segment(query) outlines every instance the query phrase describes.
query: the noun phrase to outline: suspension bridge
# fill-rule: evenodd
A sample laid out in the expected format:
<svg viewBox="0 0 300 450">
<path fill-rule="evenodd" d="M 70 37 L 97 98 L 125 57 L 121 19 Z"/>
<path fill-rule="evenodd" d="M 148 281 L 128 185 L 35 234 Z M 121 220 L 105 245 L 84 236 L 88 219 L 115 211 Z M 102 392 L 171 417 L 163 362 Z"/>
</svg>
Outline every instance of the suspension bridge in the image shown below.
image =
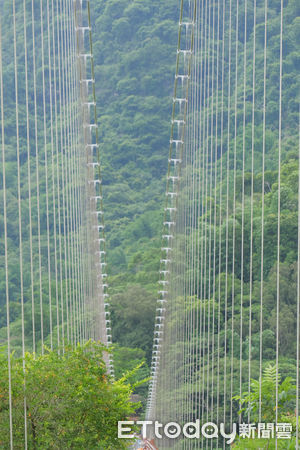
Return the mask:
<svg viewBox="0 0 300 450">
<path fill-rule="evenodd" d="M 298 448 L 299 423 L 300 255 L 299 80 L 292 78 L 293 70 L 299 68 L 296 42 L 299 7 L 296 1 L 242 0 L 180 0 L 178 7 L 178 37 L 172 105 L 169 153 L 166 157 L 167 175 L 156 313 L 146 421 L 175 424 L 175 432 L 157 436 L 155 429 L 148 426 L 149 447 L 186 449 L 203 448 L 229 448 L 228 437 L 198 435 L 196 440 L 186 437 L 177 429 L 188 423 L 224 425 L 223 432 L 229 434 L 233 426 L 253 423 L 271 426 L 253 431 L 253 437 L 267 436 L 275 439 L 275 448 L 288 448 L 282 433 L 289 433 L 291 423 L 294 448 Z M 7 347 L 10 448 L 14 448 L 15 427 L 12 394 L 14 386 L 10 368 L 12 351 L 24 358 L 27 351 L 43 354 L 45 346 L 62 352 L 65 346 L 95 340 L 108 346 L 112 344 L 102 189 L 100 139 L 98 129 L 90 2 L 81 0 L 11 1 L 0 2 L 0 109 L 2 161 L 1 165 L 0 280 L 1 331 L 0 342 Z M 280 410 L 285 400 L 282 380 L 288 376 L 294 380 L 294 392 L 289 401 L 289 413 L 285 419 Z M 264 386 L 272 378 L 274 384 L 272 415 L 267 414 Z M 105 358 L 108 373 L 114 376 L 113 359 L 107 354 Z M 27 445 L 26 398 L 24 409 L 24 449 Z"/>
</svg>

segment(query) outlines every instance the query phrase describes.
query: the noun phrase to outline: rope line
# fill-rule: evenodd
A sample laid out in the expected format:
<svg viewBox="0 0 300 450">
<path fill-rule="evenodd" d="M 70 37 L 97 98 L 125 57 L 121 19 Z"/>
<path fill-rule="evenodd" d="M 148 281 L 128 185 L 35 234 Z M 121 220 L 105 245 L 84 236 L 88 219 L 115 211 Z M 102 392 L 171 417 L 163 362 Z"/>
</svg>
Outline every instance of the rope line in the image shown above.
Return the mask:
<svg viewBox="0 0 300 450">
<path fill-rule="evenodd" d="M 6 172 L 5 167 L 6 163 L 5 158 L 5 137 L 4 118 L 3 77 L 2 54 L 2 30 L 1 17 L 0 19 L 0 83 L 1 105 L 1 135 L 2 157 L 2 171 L 3 193 L 3 208 L 4 230 L 4 250 L 5 272 L 6 309 L 7 335 L 7 346 L 8 368 L 9 412 L 9 423 L 10 445 L 11 450 L 13 449 L 13 427 L 12 394 L 11 363 L 11 352 L 10 329 L 10 324 L 9 285 L 8 262 L 8 249 L 7 226 L 7 206 L 6 183 Z"/>
<path fill-rule="evenodd" d="M 16 124 L 16 142 L 17 164 L 17 188 L 18 210 L 18 219 L 19 241 L 19 254 L 20 276 L 20 290 L 21 312 L 21 325 L 22 347 L 24 386 L 24 436 L 25 440 L 24 445 L 27 450 L 27 412 L 25 390 L 25 334 L 24 330 L 25 326 L 24 321 L 24 291 L 23 268 L 23 246 L 22 223 L 22 210 L 21 205 L 22 201 L 21 192 L 21 180 L 20 157 L 20 147 L 19 124 L 19 98 L 18 94 L 19 90 L 18 76 L 17 55 L 16 21 L 15 0 L 13 0 L 13 24 L 14 46 L 14 64 L 15 86 L 15 102 Z M 5 162 L 3 162 L 4 167 Z"/>
</svg>

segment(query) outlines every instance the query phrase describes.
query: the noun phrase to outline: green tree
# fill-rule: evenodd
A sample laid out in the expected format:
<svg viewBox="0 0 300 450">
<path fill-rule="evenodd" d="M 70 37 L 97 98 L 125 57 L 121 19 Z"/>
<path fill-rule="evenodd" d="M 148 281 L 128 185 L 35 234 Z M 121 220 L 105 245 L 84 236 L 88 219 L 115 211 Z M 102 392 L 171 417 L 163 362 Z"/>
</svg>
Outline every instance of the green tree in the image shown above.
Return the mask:
<svg viewBox="0 0 300 450">
<path fill-rule="evenodd" d="M 13 431 L 15 448 L 23 448 L 24 442 L 24 392 L 26 399 L 26 410 L 28 426 L 28 449 L 44 448 L 63 449 L 87 448 L 94 449 L 112 449 L 119 450 L 128 447 L 128 441 L 117 439 L 117 424 L 119 420 L 124 420 L 133 413 L 138 404 L 134 405 L 129 401 L 133 388 L 126 380 L 126 376 L 115 382 L 107 376 L 103 355 L 105 348 L 99 343 L 88 342 L 73 349 L 69 348 L 61 355 L 47 350 L 44 355 L 39 356 L 27 353 L 25 359 L 25 384 L 22 359 L 11 356 L 12 398 L 13 412 Z M 0 354 L 0 448 L 9 448 L 9 408 L 7 355 L 3 348 Z"/>
<path fill-rule="evenodd" d="M 139 285 L 130 285 L 123 293 L 112 295 L 111 302 L 111 307 L 113 320 L 115 325 L 113 329 L 115 340 L 124 346 L 139 348 L 147 352 L 146 355 L 148 361 L 151 356 L 150 350 L 153 338 L 154 318 L 154 313 L 156 305 L 154 294 L 148 292 Z"/>
<path fill-rule="evenodd" d="M 258 380 L 252 379 L 250 392 L 245 392 L 240 396 L 234 396 L 233 399 L 238 401 L 242 407 L 238 414 L 245 415 L 251 414 L 251 422 L 260 422 L 259 411 L 261 407 L 261 422 L 266 423 L 276 423 L 276 410 L 277 408 L 277 423 L 288 423 L 292 424 L 293 430 L 293 436 L 291 440 L 277 441 L 278 448 L 291 449 L 295 448 L 295 438 L 296 416 L 291 412 L 295 399 L 295 386 L 291 377 L 287 377 L 281 382 L 281 376 L 277 371 L 275 366 L 269 365 L 264 369 L 262 379 Z M 237 442 L 234 444 L 234 448 L 252 448 L 275 449 L 275 439 L 255 439 L 239 438 Z M 278 400 L 276 408 L 276 386 L 278 386 Z"/>
</svg>

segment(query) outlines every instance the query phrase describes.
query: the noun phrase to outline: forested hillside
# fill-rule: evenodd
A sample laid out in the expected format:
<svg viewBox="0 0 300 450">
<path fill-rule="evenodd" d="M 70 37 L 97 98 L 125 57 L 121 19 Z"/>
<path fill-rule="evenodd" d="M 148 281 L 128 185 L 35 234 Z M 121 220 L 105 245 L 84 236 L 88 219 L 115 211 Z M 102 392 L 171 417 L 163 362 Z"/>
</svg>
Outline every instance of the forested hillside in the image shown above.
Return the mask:
<svg viewBox="0 0 300 450">
<path fill-rule="evenodd" d="M 100 0 L 91 3 L 91 15 L 93 23 L 93 47 L 96 64 L 95 70 L 99 120 L 101 133 L 103 189 L 105 216 L 110 293 L 113 306 L 113 339 L 124 346 L 143 348 L 149 361 L 151 351 L 159 262 L 165 185 L 170 129 L 170 120 L 176 55 L 179 11 L 177 0 L 150 1 Z"/>
<path fill-rule="evenodd" d="M 161 222 L 170 120 L 170 101 L 172 93 L 177 25 L 177 2 L 132 2 L 113 1 L 94 4 L 93 12 L 95 27 L 94 47 L 97 61 L 96 76 L 104 82 L 98 84 L 99 109 L 102 129 L 104 188 L 110 265 L 115 339 L 124 345 L 142 347 L 149 354 L 152 337 L 151 333 L 159 255 Z M 236 227 L 235 272 L 235 306 L 234 346 L 239 349 L 239 314 L 241 274 L 240 247 L 242 219 L 246 225 L 244 239 L 244 315 L 249 318 L 250 218 L 253 207 L 253 259 L 252 263 L 253 288 L 252 343 L 253 376 L 257 376 L 259 353 L 259 326 L 258 307 L 260 291 L 260 262 L 263 107 L 264 27 L 264 2 L 258 1 L 256 23 L 255 99 L 254 122 L 254 202 L 250 201 L 251 187 L 251 151 L 245 154 L 245 208 L 243 220 L 241 210 L 242 182 L 243 116 L 241 107 L 243 99 L 243 77 L 238 77 L 237 95 L 234 86 L 234 69 L 232 69 L 231 104 L 231 129 L 229 138 L 225 124 L 222 145 L 224 155 L 230 149 L 229 168 L 234 168 L 234 133 L 236 132 L 236 164 L 237 174 L 235 188 L 233 178 L 229 175 L 229 189 L 238 192 L 235 217 L 230 203 L 228 213 L 228 234 L 232 235 L 233 219 Z M 291 0 L 285 4 L 284 21 L 282 124 L 281 204 L 281 299 L 280 314 L 281 370 L 284 375 L 292 375 L 294 360 L 296 319 L 292 312 L 295 308 L 296 291 L 298 162 L 297 147 L 298 108 L 297 97 L 299 81 L 300 55 L 297 43 L 299 39 L 299 3 Z M 265 207 L 265 236 L 263 345 L 265 362 L 275 360 L 276 310 L 275 306 L 276 250 L 278 182 L 278 138 L 279 92 L 278 88 L 280 1 L 268 5 L 267 93 L 264 203 Z M 245 112 L 246 116 L 245 145 L 249 149 L 252 138 L 251 118 L 252 110 L 252 91 L 247 87 Z M 232 48 L 232 62 L 238 50 L 238 73 L 243 73 L 244 47 L 244 30 L 241 26 L 238 30 L 238 46 Z M 225 302 L 229 304 L 232 294 L 232 275 L 228 279 L 227 299 L 225 300 L 224 273 L 221 267 L 221 298 L 219 306 L 222 317 Z M 253 46 L 253 7 L 248 4 L 247 46 L 249 54 Z M 245 320 L 242 346 L 244 359 L 249 358 L 249 338 L 246 332 L 250 324 Z M 222 255 L 225 251 L 226 216 L 224 210 L 221 230 L 216 229 L 216 236 L 220 236 L 223 243 Z M 201 220 L 204 233 L 215 233 L 209 226 L 210 209 Z M 246 75 L 247 82 L 250 86 L 253 74 L 253 62 L 248 55 Z M 228 76 L 224 88 L 224 117 L 228 113 Z M 226 194 L 226 180 L 217 189 L 217 199 L 221 188 Z M 235 94 L 238 107 L 235 132 Z M 232 16 L 236 16 L 236 3 L 232 2 Z M 233 312 L 229 307 L 228 314 L 229 328 Z M 236 24 L 234 19 L 231 32 L 235 36 Z M 228 41 L 228 23 L 225 23 L 225 36 Z M 225 70 L 228 70 L 228 55 L 225 55 Z M 206 205 L 215 206 L 209 199 L 204 199 Z M 222 331 L 219 337 L 222 346 L 224 339 Z M 232 254 L 232 241 L 227 250 Z"/>
<path fill-rule="evenodd" d="M 170 123 L 171 100 L 176 52 L 178 11 L 177 1 L 151 2 L 105 1 L 91 1 L 91 11 L 101 152 L 109 282 L 112 305 L 113 341 L 123 347 L 115 352 L 115 369 L 118 376 L 144 359 L 150 362 L 160 250 L 160 245 Z M 49 286 L 46 270 L 40 274 L 39 251 L 42 266 L 47 268 L 47 226 L 50 232 L 50 256 L 54 261 L 54 244 L 53 233 L 55 226 L 52 213 L 47 215 L 46 201 L 49 211 L 53 211 L 53 198 L 46 196 L 46 181 L 51 188 L 59 163 L 55 155 L 53 166 L 48 159 L 48 173 L 43 148 L 42 56 L 40 42 L 36 42 L 35 53 L 38 121 L 34 123 L 34 96 L 29 97 L 30 131 L 31 186 L 28 185 L 28 151 L 26 144 L 25 72 L 23 1 L 16 0 L 17 62 L 20 71 L 18 80 L 20 104 L 19 110 L 20 156 L 20 187 L 24 202 L 21 206 L 22 216 L 24 259 L 23 276 L 25 281 L 24 298 L 24 325 L 26 350 L 32 349 L 34 319 L 37 350 L 41 349 L 41 321 L 42 317 L 45 343 L 49 346 L 50 316 L 57 314 L 49 306 L 49 288 L 54 299 L 58 291 L 64 292 L 67 284 L 72 285 L 71 278 L 55 285 L 54 263 L 51 269 L 52 282 Z M 11 342 L 17 353 L 21 352 L 20 264 L 19 255 L 20 246 L 18 221 L 17 156 L 15 144 L 16 120 L 14 67 L 13 32 L 10 22 L 2 21 L 3 76 L 6 89 L 4 103 L 6 142 L 6 183 L 8 212 L 9 281 Z M 0 259 L 0 343 L 7 341 L 4 257 Z M 29 63 L 28 83 L 32 93 L 34 88 L 33 67 L 33 50 L 31 42 L 26 51 Z M 0 3 L 1 17 L 12 17 L 12 2 L 6 0 Z M 38 3 L 34 8 L 36 38 L 40 33 L 40 9 Z M 29 223 L 29 191 L 35 209 L 40 195 L 40 219 L 34 209 Z M 32 10 L 29 2 L 27 8 L 27 35 L 32 36 Z M 37 306 L 33 316 L 31 312 L 32 297 L 38 302 L 43 299 L 43 317 Z M 39 149 L 39 180 L 36 175 L 35 125 Z M 0 164 L 0 207 L 3 212 L 3 170 Z M 33 232 L 33 273 L 30 272 L 30 228 Z M 0 243 L 4 255 L 4 220 L 0 217 Z M 46 124 L 49 148 L 51 132 L 49 119 Z M 147 363 L 142 375 L 148 376 Z M 45 30 L 45 48 L 49 41 Z M 33 290 L 28 288 L 33 278 Z M 41 234 L 38 243 L 39 221 Z M 46 96 L 50 94 L 46 83 Z M 64 118 L 58 116 L 58 123 Z"/>
<path fill-rule="evenodd" d="M 132 1 L 112 0 L 94 2 L 92 6 L 94 49 L 96 60 L 97 91 L 102 139 L 102 158 L 104 183 L 106 227 L 111 290 L 114 309 L 114 338 L 124 345 L 139 346 L 149 352 L 159 256 L 160 236 L 170 122 L 170 118 L 177 36 L 178 1 Z M 300 55 L 297 45 L 299 38 L 299 5 L 295 0 L 290 0 L 284 13 L 287 23 L 283 67 L 284 96 L 283 101 L 283 160 L 290 151 L 290 158 L 295 157 L 297 138 L 293 130 L 297 128 L 297 84 L 299 79 Z M 279 44 L 278 29 L 280 2 L 276 1 L 269 5 L 268 18 L 268 74 L 267 85 L 268 99 L 267 110 L 266 163 L 267 203 L 276 177 L 276 160 L 278 140 L 278 95 L 277 86 Z M 262 22 L 264 13 L 263 2 L 257 2 L 256 51 L 256 94 L 257 102 L 255 116 L 254 168 L 257 173 L 257 189 L 259 191 L 261 160 L 264 28 Z M 241 171 L 242 151 L 242 113 L 237 118 L 237 169 Z M 248 12 L 247 46 L 251 48 L 253 40 L 252 10 L 250 5 Z M 239 29 L 239 66 L 242 72 L 244 29 Z M 268 238 L 269 242 L 270 262 L 265 269 L 267 274 L 273 263 L 272 230 Z M 246 99 L 246 115 L 250 117 L 252 98 L 250 92 Z M 251 141 L 251 125 L 245 131 L 246 144 Z M 247 80 L 252 78 L 252 63 L 247 64 Z M 239 80 L 238 97 L 242 102 L 242 76 Z M 251 169 L 251 160 L 249 152 L 246 156 L 246 170 Z M 250 175 L 246 175 L 246 194 L 250 187 Z M 224 133 L 223 151 L 226 151 L 227 137 Z M 241 189 L 241 178 L 237 177 L 237 189 Z M 295 260 L 290 248 L 289 259 L 291 263 Z M 228 28 L 225 23 L 226 36 L 228 40 Z M 286 253 L 289 249 L 282 251 L 282 259 Z M 232 61 L 236 51 L 233 47 Z M 232 120 L 234 120 L 234 111 L 232 106 Z M 232 105 L 235 95 L 232 90 Z M 257 214 L 259 214 L 259 205 L 257 201 Z M 233 3 L 233 16 L 236 7 Z M 235 26 L 232 22 L 232 34 Z M 228 104 L 225 96 L 224 105 Z"/>
</svg>

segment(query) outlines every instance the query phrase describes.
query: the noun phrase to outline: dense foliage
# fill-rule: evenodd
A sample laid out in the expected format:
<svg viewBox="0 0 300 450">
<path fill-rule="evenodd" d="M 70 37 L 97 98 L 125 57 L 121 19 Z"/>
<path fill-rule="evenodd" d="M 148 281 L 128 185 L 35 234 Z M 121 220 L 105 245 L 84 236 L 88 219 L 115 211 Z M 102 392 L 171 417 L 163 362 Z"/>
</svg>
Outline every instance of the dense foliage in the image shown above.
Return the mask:
<svg viewBox="0 0 300 450">
<path fill-rule="evenodd" d="M 159 251 L 160 214 L 163 197 L 163 181 L 167 157 L 170 102 L 175 56 L 176 26 L 177 14 L 175 2 L 143 2 L 136 0 L 129 3 L 120 1 L 97 2 L 93 7 L 96 65 L 96 76 L 104 81 L 98 88 L 102 129 L 107 234 L 109 241 L 109 258 L 111 274 L 114 334 L 119 342 L 129 346 L 138 344 L 150 355 L 151 341 L 151 295 L 154 305 Z M 201 217 L 199 226 L 205 233 L 204 240 L 215 233 L 217 250 L 221 238 L 221 254 L 225 254 L 226 226 L 230 237 L 228 244 L 229 275 L 225 286 L 225 266 L 221 265 L 221 272 L 215 283 L 220 283 L 220 298 L 215 298 L 215 331 L 220 317 L 220 334 L 215 333 L 214 342 L 220 345 L 220 382 L 230 394 L 230 373 L 224 378 L 224 364 L 230 367 L 230 359 L 233 352 L 233 377 L 238 380 L 239 360 L 242 356 L 242 389 L 246 389 L 248 382 L 247 360 L 251 359 L 251 377 L 259 377 L 260 305 L 261 276 L 260 272 L 262 195 L 264 198 L 264 266 L 262 342 L 264 364 L 275 364 L 276 346 L 276 256 L 278 184 L 278 108 L 279 102 L 278 75 L 280 2 L 268 3 L 268 21 L 266 137 L 265 175 L 262 187 L 263 64 L 264 50 L 263 2 L 257 2 L 254 134 L 254 162 L 253 195 L 251 199 L 251 151 L 246 152 L 244 181 L 242 177 L 243 117 L 241 110 L 237 114 L 237 140 L 236 144 L 237 170 L 235 187 L 232 174 L 229 174 L 229 198 L 235 188 L 237 193 L 234 218 L 231 204 L 226 218 L 226 177 L 217 188 L 217 199 L 222 188 L 222 208 L 221 226 L 210 226 L 210 218 L 215 207 L 213 198 L 203 198 L 205 214 Z M 283 88 L 281 192 L 280 305 L 279 335 L 280 367 L 283 376 L 295 376 L 296 330 L 297 229 L 298 199 L 298 162 L 297 122 L 298 112 L 296 96 L 300 65 L 298 44 L 299 2 L 291 0 L 285 3 L 284 18 Z M 175 353 L 194 354 L 201 348 L 204 354 L 215 354 L 215 349 L 208 348 L 205 328 L 201 340 L 195 334 L 190 342 L 177 342 Z M 251 149 L 252 131 L 251 126 L 252 96 L 250 88 L 246 96 L 246 116 L 245 143 L 247 149 Z M 230 169 L 234 168 L 234 88 L 231 103 Z M 243 73 L 243 52 L 244 28 L 238 29 L 238 73 Z M 247 48 L 251 50 L 253 43 L 252 6 L 248 3 Z M 250 313 L 250 260 L 251 208 L 253 213 L 251 318 Z M 241 281 L 241 237 L 242 221 L 244 221 L 244 273 Z M 223 146 L 224 157 L 223 168 L 226 174 L 227 123 L 224 127 Z M 243 76 L 238 78 L 238 106 L 243 102 Z M 235 219 L 235 246 L 234 285 L 232 272 L 233 224 Z M 247 61 L 247 81 L 249 85 L 252 78 L 253 62 L 250 56 Z M 240 330 L 241 284 L 243 289 L 243 331 Z M 224 118 L 227 113 L 227 85 L 224 86 Z M 196 412 L 199 392 L 191 386 Z M 212 311 L 212 301 L 209 297 L 201 307 L 207 314 L 209 303 Z M 225 302 L 227 306 L 227 342 L 223 330 L 225 322 Z M 244 182 L 244 217 L 242 217 L 242 186 Z M 192 380 L 198 380 L 201 374 L 196 371 Z M 138 284 L 149 290 L 149 295 L 145 294 Z M 228 39 L 228 22 L 225 27 L 226 43 Z M 231 35 L 235 36 L 235 24 L 233 20 Z M 182 317 L 190 313 L 183 306 Z M 174 320 L 174 327 L 186 326 Z M 203 359 L 203 371 L 207 370 L 207 361 Z M 217 355 L 214 364 L 214 375 L 217 370 Z M 214 378 L 214 396 L 218 395 Z M 234 403 L 234 412 L 238 413 L 238 404 Z M 232 2 L 234 18 L 236 2 Z M 232 61 L 236 58 L 233 46 Z M 166 403 L 171 394 L 166 392 Z M 234 312 L 232 295 L 234 286 Z M 114 186 L 118 179 L 118 191 Z M 162 193 L 157 196 L 158 187 Z M 231 333 L 233 315 L 233 335 Z M 240 338 L 242 351 L 240 356 Z"/>
<path fill-rule="evenodd" d="M 91 4 L 95 60 L 96 64 L 97 93 L 102 143 L 103 185 L 106 231 L 108 242 L 107 252 L 112 300 L 114 338 L 123 345 L 145 349 L 149 363 L 151 351 L 159 262 L 166 171 L 169 140 L 171 105 L 175 65 L 178 27 L 178 0 L 146 1 L 100 0 Z"/>
<path fill-rule="evenodd" d="M 148 333 L 153 325 L 152 321 L 154 306 L 157 275 L 165 173 L 166 167 L 177 30 L 178 1 L 133 1 L 110 0 L 96 2 L 91 6 L 94 20 L 94 48 L 96 59 L 96 78 L 102 81 L 97 86 L 102 135 L 104 190 L 106 210 L 106 225 L 115 339 L 131 347 L 134 342 L 144 349 L 149 358 L 151 343 Z M 261 215 L 262 190 L 265 198 L 264 287 L 264 357 L 272 359 L 274 355 L 273 339 L 275 330 L 274 287 L 276 252 L 275 246 L 278 185 L 278 73 L 280 2 L 268 4 L 267 96 L 266 127 L 265 187 L 262 187 L 262 116 L 264 37 L 264 2 L 257 2 L 255 108 L 254 153 L 253 252 L 253 292 L 254 302 L 259 300 Z M 285 332 L 280 334 L 282 354 L 293 358 L 295 354 L 295 342 L 293 338 L 296 317 L 291 313 L 295 306 L 296 266 L 298 160 L 296 135 L 298 111 L 296 96 L 300 64 L 298 45 L 299 2 L 288 0 L 284 8 L 283 108 L 282 123 L 281 236 L 281 288 L 280 325 Z M 246 153 L 245 197 L 244 276 L 245 331 L 243 348 L 246 356 L 248 346 L 246 333 L 249 302 L 251 185 L 251 151 Z M 242 136 L 243 118 L 240 112 L 237 118 L 237 163 L 236 192 L 240 194 L 236 207 L 236 252 L 235 271 L 236 283 L 240 284 L 240 240 L 242 221 L 241 203 L 242 179 Z M 252 96 L 250 92 L 246 96 L 246 125 L 245 136 L 246 148 L 250 148 Z M 214 206 L 212 199 L 204 199 L 206 210 L 201 220 L 208 237 L 209 231 L 209 215 Z M 247 48 L 251 48 L 253 41 L 252 5 L 248 5 Z M 238 29 L 239 44 L 238 72 L 242 74 L 244 29 Z M 253 359 L 257 356 L 258 314 L 253 316 Z M 234 109 L 232 105 L 231 113 L 230 168 L 233 168 Z M 247 81 L 252 79 L 253 61 L 250 57 L 247 62 Z M 225 242 L 226 217 L 223 209 L 221 239 Z M 233 213 L 230 203 L 228 234 L 232 236 Z M 242 102 L 242 77 L 238 77 L 238 103 Z M 227 152 L 226 128 L 224 124 L 223 152 Z M 224 197 L 226 191 L 225 178 L 222 186 L 218 186 L 217 197 L 222 187 Z M 231 277 L 228 282 L 228 305 L 231 298 Z M 234 189 L 232 175 L 229 179 L 230 193 Z M 144 312 L 145 320 L 136 311 L 140 308 Z M 224 101 L 226 117 L 226 85 Z M 233 247 L 229 242 L 229 258 Z M 235 1 L 231 12 L 235 16 Z M 228 28 L 226 23 L 225 32 L 228 40 Z M 236 56 L 232 48 L 232 62 Z M 221 311 L 225 300 L 222 295 Z M 143 292 L 139 284 L 150 293 Z M 240 299 L 236 293 L 236 306 Z M 235 32 L 233 21 L 232 30 L 233 36 Z M 231 102 L 234 106 L 234 91 Z M 135 308 L 130 306 L 131 298 Z"/>
<path fill-rule="evenodd" d="M 112 297 L 113 321 L 113 340 L 123 345 L 145 350 L 148 363 L 150 359 L 160 252 L 160 240 L 169 136 L 169 129 L 177 37 L 178 4 L 176 0 L 147 2 L 110 0 L 91 2 L 91 17 L 93 24 L 93 43 L 101 148 L 103 187 L 110 292 Z M 16 180 L 16 152 L 8 138 L 6 143 L 7 151 L 6 173 L 8 193 L 9 239 L 10 316 L 14 348 L 21 348 L 19 249 L 17 210 L 13 205 L 17 203 Z M 2 25 L 4 59 L 8 64 L 3 68 L 6 88 L 6 121 L 7 135 L 14 135 L 14 81 L 7 78 L 11 70 L 13 36 L 11 27 L 5 21 Z M 6 340 L 5 287 L 4 261 L 0 261 L 0 340 Z M 30 350 L 32 339 L 32 320 L 30 311 L 31 291 L 26 289 L 24 293 L 25 309 L 26 348 Z M 48 285 L 45 273 L 42 282 L 44 301 L 44 337 L 49 331 L 49 310 L 47 306 Z M 21 145 L 21 172 L 26 184 L 26 147 Z M 12 14 L 10 1 L 6 0 L 0 5 L 3 14 Z M 39 289 L 37 265 L 35 260 L 34 277 L 35 281 L 34 294 L 38 297 Z M 37 203 L 36 180 L 32 176 L 32 203 Z M 42 257 L 46 257 L 46 235 L 41 235 Z M 24 264 L 24 280 L 30 279 L 29 260 Z M 45 230 L 46 216 L 43 204 L 41 212 L 42 230 Z M 37 341 L 39 338 L 39 312 L 35 311 Z M 28 231 L 28 211 L 24 209 L 24 230 Z M 23 42 L 18 39 L 20 50 L 19 64 L 24 65 L 24 56 L 21 57 Z M 20 111 L 20 124 L 26 124 L 25 111 L 22 107 Z M 0 244 L 3 249 L 3 223 L 0 218 Z M 41 64 L 40 47 L 36 48 L 37 67 Z M 44 172 L 41 171 L 40 190 L 45 188 Z M 23 28 L 21 12 L 17 17 L 17 27 Z M 16 11 L 22 11 L 22 1 L 16 0 Z M 23 125 L 19 131 L 25 143 L 26 131 Z M 0 176 L 0 206 L 2 209 L 2 176 Z M 133 311 L 130 304 L 133 293 L 137 310 Z M 38 129 L 43 130 L 42 117 L 38 117 Z M 37 216 L 32 219 L 35 234 L 37 230 Z M 27 249 L 30 240 L 23 237 L 23 244 Z M 32 48 L 28 47 L 29 61 L 32 57 Z M 24 84 L 23 73 L 19 80 L 20 85 Z M 52 282 L 52 295 L 55 296 L 55 286 Z M 50 197 L 48 206 L 51 211 L 52 201 Z M 31 155 L 34 169 L 34 149 Z M 41 76 L 39 72 L 37 82 L 41 82 Z M 25 193 L 27 187 L 25 183 L 22 187 Z M 29 72 L 29 84 L 32 76 Z M 50 222 L 51 231 L 54 225 Z"/>
<path fill-rule="evenodd" d="M 239 409 L 239 402 L 231 402 L 230 393 L 235 394 L 246 391 L 249 384 L 249 363 L 251 368 L 250 377 L 259 379 L 260 357 L 264 367 L 276 363 L 276 336 L 277 332 L 276 287 L 277 272 L 276 249 L 274 243 L 277 233 L 277 206 L 278 196 L 277 171 L 269 171 L 267 175 L 268 188 L 264 194 L 265 206 L 264 222 L 265 226 L 264 242 L 265 250 L 263 287 L 261 279 L 261 208 L 262 194 L 257 187 L 253 202 L 252 290 L 250 294 L 250 220 L 251 210 L 250 191 L 245 195 L 244 222 L 244 277 L 241 281 L 241 253 L 239 247 L 235 249 L 235 267 L 234 278 L 230 270 L 226 278 L 225 267 L 222 263 L 216 278 L 217 293 L 210 295 L 205 301 L 201 301 L 194 296 L 187 296 L 185 303 L 182 297 L 177 298 L 178 305 L 168 317 L 171 334 L 177 330 L 178 341 L 170 344 L 170 364 L 174 364 L 177 368 L 176 376 L 182 380 L 182 366 L 193 367 L 194 360 L 189 355 L 200 361 L 199 367 L 192 374 L 188 390 L 192 396 L 195 414 L 198 410 L 200 401 L 210 402 L 209 397 L 213 397 L 211 412 L 214 418 L 217 414 L 217 406 L 229 416 L 231 407 L 236 415 Z M 281 222 L 282 229 L 281 257 L 279 271 L 280 290 L 278 355 L 282 376 L 296 378 L 296 346 L 297 318 L 295 313 L 297 309 L 297 228 L 298 206 L 298 159 L 292 151 L 281 165 L 281 185 L 282 199 Z M 207 247 L 210 234 L 216 236 L 216 246 L 225 255 L 226 219 L 224 210 L 221 224 L 212 225 L 209 218 L 210 210 L 200 218 L 200 222 L 206 231 L 203 242 L 207 239 Z M 200 329 L 191 330 L 188 340 L 184 331 L 191 317 L 206 317 Z M 241 235 L 242 211 L 240 199 L 236 203 L 235 225 L 237 237 Z M 201 380 L 202 374 L 213 369 L 207 384 L 200 386 L 197 380 Z M 177 258 L 184 258 L 184 248 L 180 239 L 175 250 Z M 233 217 L 232 211 L 228 218 L 228 235 L 232 237 Z M 220 396 L 218 401 L 218 382 L 227 393 L 227 397 Z M 162 400 L 166 404 L 171 398 L 171 392 L 167 390 Z M 229 238 L 228 247 L 228 254 L 233 255 L 233 241 Z M 187 243 L 188 249 L 190 253 L 194 242 L 190 234 Z M 254 178 L 254 185 L 258 187 L 262 176 L 258 173 Z M 211 255 L 210 270 L 213 278 L 213 255 Z M 178 395 L 178 403 L 185 394 L 183 389 Z M 177 365 L 172 359 L 174 354 L 181 363 Z M 289 406 L 290 413 L 296 407 L 293 401 Z M 263 307 L 261 315 L 261 286 L 263 297 Z M 195 267 L 200 266 L 195 257 Z M 184 269 L 180 276 L 185 278 Z M 262 343 L 260 355 L 260 338 Z M 236 241 L 240 246 L 239 237 Z"/>
<path fill-rule="evenodd" d="M 284 423 L 292 425 L 291 440 L 277 440 L 277 448 L 274 436 L 267 439 L 261 439 L 257 437 L 251 439 L 242 437 L 235 441 L 233 447 L 237 449 L 240 448 L 253 448 L 272 449 L 279 448 L 291 450 L 296 447 L 296 415 L 290 413 L 291 407 L 295 398 L 295 393 L 296 387 L 290 377 L 286 377 L 282 382 L 280 374 L 276 370 L 276 366 L 267 366 L 264 371 L 261 383 L 257 380 L 251 380 L 251 387 L 250 391 L 244 393 L 240 396 L 235 397 L 243 407 L 239 413 L 244 414 L 247 418 L 247 414 L 251 413 L 252 420 L 256 422 L 270 423 L 275 424 L 276 418 L 276 384 L 278 384 L 278 405 L 277 414 L 279 423 Z M 261 419 L 260 421 L 259 411 L 261 414 Z"/>
<path fill-rule="evenodd" d="M 78 345 L 75 349 L 67 348 L 64 354 L 58 355 L 57 352 L 45 351 L 44 355 L 37 356 L 27 352 L 25 359 L 25 384 L 22 358 L 11 357 L 11 376 L 13 385 L 12 396 L 13 412 L 14 444 L 15 448 L 24 448 L 24 393 L 26 398 L 26 413 L 28 436 L 28 448 L 78 449 L 85 448 L 101 449 L 106 448 L 118 450 L 127 447 L 129 441 L 119 440 L 117 436 L 117 426 L 118 420 L 124 420 L 134 413 L 135 405 L 130 400 L 132 392 L 132 387 L 122 376 L 118 382 L 108 378 L 103 357 L 103 346 L 99 344 L 90 342 L 82 346 Z M 0 446 L 8 449 L 10 440 L 9 421 L 8 372 L 6 349 L 2 349 L 0 353 Z"/>
</svg>

